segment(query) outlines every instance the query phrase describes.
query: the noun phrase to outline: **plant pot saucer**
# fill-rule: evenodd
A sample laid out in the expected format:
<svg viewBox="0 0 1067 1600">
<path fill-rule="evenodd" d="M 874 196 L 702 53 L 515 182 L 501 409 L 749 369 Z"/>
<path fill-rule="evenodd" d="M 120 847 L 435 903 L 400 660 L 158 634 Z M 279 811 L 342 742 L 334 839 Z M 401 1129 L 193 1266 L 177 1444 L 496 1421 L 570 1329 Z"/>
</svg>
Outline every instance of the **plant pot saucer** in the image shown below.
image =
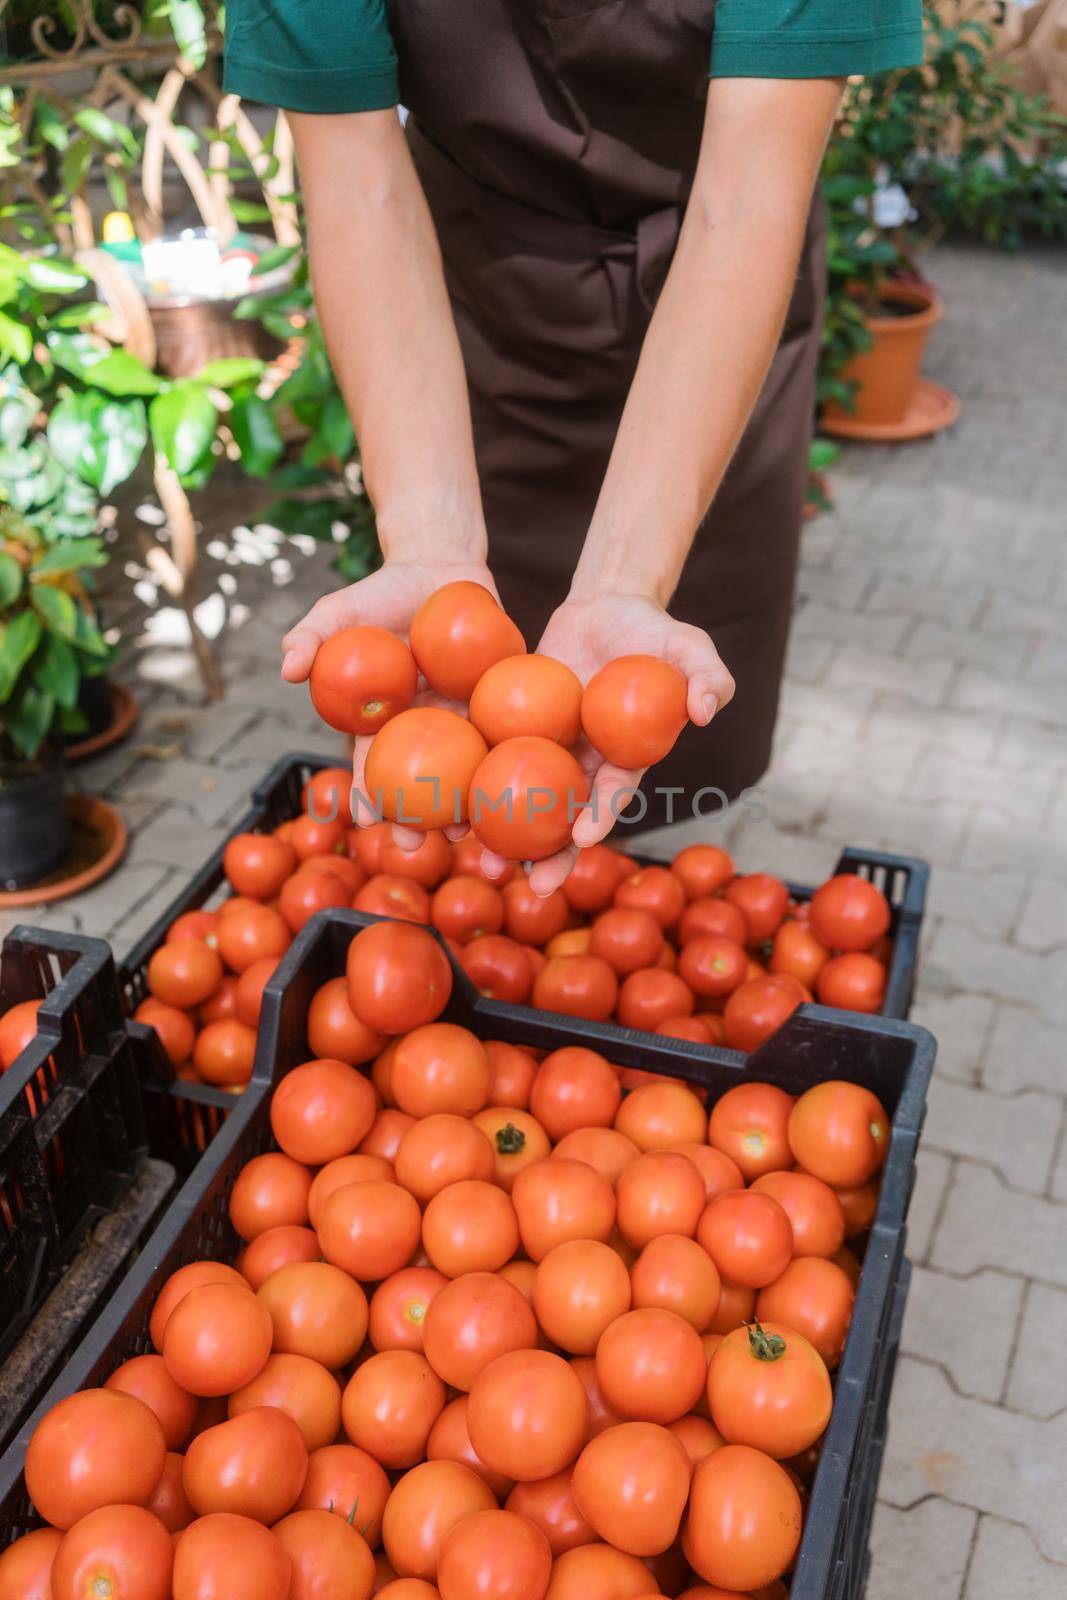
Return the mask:
<svg viewBox="0 0 1067 1600">
<path fill-rule="evenodd" d="M 87 890 L 112 872 L 124 855 L 128 836 L 125 824 L 117 809 L 95 796 L 75 794 L 67 797 L 70 837 L 65 858 L 58 868 L 36 884 L 11 891 L 0 891 L 0 910 L 23 908 L 59 900 Z"/>
<path fill-rule="evenodd" d="M 835 436 L 865 442 L 906 442 L 927 437 L 954 425 L 960 413 L 962 403 L 953 392 L 929 379 L 920 377 L 915 383 L 903 419 L 893 423 L 864 423 L 849 415 L 833 413 L 822 418 L 820 424 L 822 431 Z"/>
<path fill-rule="evenodd" d="M 128 736 L 138 720 L 140 708 L 136 698 L 131 690 L 123 684 L 114 682 L 109 685 L 112 713 L 111 722 L 100 733 L 71 741 L 65 745 L 66 761 L 71 765 L 100 754 L 120 742 Z"/>
</svg>

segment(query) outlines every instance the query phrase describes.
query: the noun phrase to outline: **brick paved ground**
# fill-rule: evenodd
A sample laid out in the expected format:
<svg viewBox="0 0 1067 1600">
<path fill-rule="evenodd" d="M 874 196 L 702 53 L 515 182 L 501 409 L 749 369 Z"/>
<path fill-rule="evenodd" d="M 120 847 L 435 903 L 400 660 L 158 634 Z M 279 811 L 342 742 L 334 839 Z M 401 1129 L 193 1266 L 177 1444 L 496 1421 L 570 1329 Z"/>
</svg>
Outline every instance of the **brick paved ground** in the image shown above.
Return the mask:
<svg viewBox="0 0 1067 1600">
<path fill-rule="evenodd" d="M 901 449 L 851 448 L 834 473 L 837 512 L 809 526 L 776 762 L 763 787 L 772 821 L 738 817 L 673 832 L 724 838 L 741 861 L 817 881 L 846 841 L 923 856 L 935 867 L 917 1018 L 941 1043 L 911 1221 L 909 1251 L 916 1264 L 876 1525 L 869 1599 L 1052 1600 L 1067 1591 L 1067 1356 L 1067 926 L 1061 909 L 1067 881 L 1067 453 L 1064 449 L 1063 371 L 1067 370 L 1067 254 L 1037 249 L 1020 262 L 957 246 L 938 250 L 932 266 L 950 307 L 926 366 L 964 398 L 964 418 L 949 437 Z M 130 744 L 83 769 L 85 785 L 118 801 L 134 833 L 124 868 L 91 894 L 24 920 L 108 935 L 120 953 L 163 907 L 226 828 L 265 765 L 292 748 L 329 749 L 303 695 L 277 680 L 277 638 L 310 596 L 330 582 L 325 554 L 276 549 L 231 523 L 254 519 L 246 485 L 211 509 L 208 616 L 230 613 L 221 653 L 229 691 L 223 704 L 204 709 L 172 618 L 156 614 L 129 653 L 126 670 L 146 702 L 141 728 Z"/>
</svg>

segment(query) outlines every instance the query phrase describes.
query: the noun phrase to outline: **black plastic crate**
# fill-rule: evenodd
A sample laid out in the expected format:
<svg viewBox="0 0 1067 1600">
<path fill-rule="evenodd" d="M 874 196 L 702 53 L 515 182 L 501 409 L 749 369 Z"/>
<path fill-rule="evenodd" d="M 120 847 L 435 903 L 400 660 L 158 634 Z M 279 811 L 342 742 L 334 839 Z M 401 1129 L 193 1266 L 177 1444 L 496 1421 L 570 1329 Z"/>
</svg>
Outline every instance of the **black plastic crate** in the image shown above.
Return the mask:
<svg viewBox="0 0 1067 1600">
<path fill-rule="evenodd" d="M 459 975 L 446 1016 L 481 1035 L 548 1049 L 579 1040 L 622 1065 L 683 1077 L 719 1093 L 745 1079 L 771 1081 L 795 1092 L 830 1077 L 844 1077 L 878 1093 L 893 1121 L 876 1218 L 871 1232 L 848 1339 L 835 1384 L 835 1407 L 813 1486 L 811 1503 L 791 1590 L 791 1600 L 860 1600 L 853 1576 L 865 1571 L 866 1541 L 880 1458 L 881 1432 L 895 1354 L 891 1333 L 898 1303 L 904 1223 L 914 1178 L 914 1161 L 936 1046 L 926 1030 L 902 1022 L 813 1009 L 809 1016 L 797 1014 L 752 1056 L 486 1001 Z M 148 1319 L 161 1283 L 178 1267 L 203 1256 L 232 1260 L 239 1246 L 227 1216 L 227 1195 L 242 1164 L 271 1144 L 267 1099 L 244 1097 L 177 1196 L 120 1289 L 42 1403 L 37 1416 L 76 1389 L 102 1383 L 117 1364 L 149 1349 Z M 377 919 L 341 910 L 314 917 L 293 945 L 265 990 L 256 1067 L 264 1084 L 307 1058 L 306 1017 L 311 996 L 323 982 L 342 971 L 348 944 L 356 931 Z M 33 1525 L 20 1468 L 35 1417 L 0 1461 L 0 1543 Z"/>
<path fill-rule="evenodd" d="M 843 850 L 833 872 L 854 873 L 876 884 L 885 894 L 891 906 L 890 936 L 893 944 L 882 1016 L 907 1019 L 914 995 L 919 945 L 930 868 L 919 859 L 849 847 Z M 267 831 L 300 814 L 304 785 L 315 772 L 337 764 L 337 758 L 299 752 L 282 758 L 271 768 L 253 792 L 251 808 L 228 836 L 249 831 Z M 148 960 L 165 938 L 168 928 L 181 913 L 215 903 L 226 880 L 223 868 L 224 843 L 209 858 L 176 900 L 139 941 L 120 972 L 131 1012 L 147 993 L 145 976 Z M 795 899 L 810 900 L 813 888 L 790 883 L 790 891 Z"/>
</svg>

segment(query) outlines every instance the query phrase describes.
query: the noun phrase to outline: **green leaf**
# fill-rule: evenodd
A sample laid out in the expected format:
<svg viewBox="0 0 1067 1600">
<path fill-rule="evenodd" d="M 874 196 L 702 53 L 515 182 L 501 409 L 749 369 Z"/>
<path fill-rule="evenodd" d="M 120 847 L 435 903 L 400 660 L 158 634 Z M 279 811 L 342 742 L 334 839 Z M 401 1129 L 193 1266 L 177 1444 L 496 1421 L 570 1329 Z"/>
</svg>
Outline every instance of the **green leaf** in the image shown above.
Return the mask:
<svg viewBox="0 0 1067 1600">
<path fill-rule="evenodd" d="M 105 354 L 88 368 L 85 374 L 85 381 L 116 396 L 140 396 L 156 394 L 162 389 L 164 381 L 134 356 L 122 349 L 114 349 Z"/>
<path fill-rule="evenodd" d="M 18 384 L 16 375 L 15 381 L 0 380 L 0 448 L 6 450 L 18 447 L 24 441 L 39 407 L 39 400 L 29 390 Z"/>
<path fill-rule="evenodd" d="M 82 302 L 63 307 L 48 319 L 47 328 L 52 329 L 79 328 L 88 327 L 101 318 L 109 314 L 109 308 L 103 303 L 94 301 Z"/>
<path fill-rule="evenodd" d="M 29 361 L 33 347 L 33 338 L 31 329 L 26 324 L 16 320 L 5 312 L 0 311 L 0 352 L 10 357 L 21 365 Z"/>
<path fill-rule="evenodd" d="M 283 454 L 284 444 L 269 403 L 254 393 L 235 397 L 228 420 L 240 453 L 242 464 L 247 472 L 254 477 L 264 477 Z"/>
<path fill-rule="evenodd" d="M 23 570 L 21 564 L 10 555 L 0 552 L 0 610 L 7 609 L 18 597 L 23 587 Z"/>
<path fill-rule="evenodd" d="M 257 358 L 241 356 L 219 358 L 208 363 L 194 375 L 194 381 L 203 385 L 211 385 L 225 390 L 246 382 L 257 380 L 264 371 L 265 363 Z"/>
<path fill-rule="evenodd" d="M 148 440 L 148 430 L 144 403 L 139 398 L 127 401 L 109 400 L 98 393 L 71 395 L 56 405 L 49 420 L 47 432 L 50 445 L 60 463 L 107 496 L 131 475 L 141 458 Z"/>
<path fill-rule="evenodd" d="M 87 276 L 71 263 L 60 258 L 30 257 L 26 263 L 26 279 L 32 286 L 46 292 L 72 293 L 84 287 L 88 281 Z"/>
<path fill-rule="evenodd" d="M 39 100 L 36 105 L 35 112 L 36 127 L 43 139 L 55 149 L 62 152 L 68 147 L 70 137 L 67 120 L 62 117 L 54 105 L 46 100 Z"/>
<path fill-rule="evenodd" d="M 153 400 L 149 412 L 149 423 L 155 447 L 178 475 L 183 478 L 193 474 L 210 451 L 217 423 L 217 409 L 203 388 L 195 382 L 183 379 Z"/>
<path fill-rule="evenodd" d="M 60 179 L 64 192 L 68 195 L 76 194 L 81 191 L 93 160 L 95 147 L 91 138 L 83 133 L 70 143 L 64 154 L 60 171 Z"/>
<path fill-rule="evenodd" d="M 138 154 L 138 143 L 131 130 L 96 107 L 82 105 L 72 118 L 75 124 L 97 141 L 113 149 L 123 151 L 134 159 Z"/>
<path fill-rule="evenodd" d="M 81 677 L 75 652 L 67 641 L 55 634 L 46 633 L 31 662 L 31 676 L 37 687 L 51 696 L 59 706 L 69 710 L 77 704 Z"/>
<path fill-rule="evenodd" d="M 86 538 L 60 541 L 51 546 L 33 568 L 34 577 L 64 575 L 77 571 L 105 566 L 109 558 L 102 541 L 96 538 Z"/>
<path fill-rule="evenodd" d="M 52 725 L 56 705 L 52 696 L 32 682 L 24 682 L 6 707 L 4 721 L 8 734 L 21 753 L 30 760 L 36 756 Z"/>
<path fill-rule="evenodd" d="M 59 733 L 68 738 L 74 735 L 88 731 L 89 725 L 88 719 L 84 712 L 77 706 L 69 709 L 59 706 L 56 713 L 55 724 Z"/>
<path fill-rule="evenodd" d="M 207 50 L 205 16 L 199 0 L 169 0 L 169 15 L 172 32 L 181 54 L 198 69 L 205 64 Z"/>
<path fill-rule="evenodd" d="M 43 633 L 43 626 L 39 617 L 34 611 L 27 609 L 16 614 L 4 630 L 0 645 L 0 703 L 5 703 L 10 697 L 24 667 L 36 649 Z"/>
<path fill-rule="evenodd" d="M 230 200 L 230 210 L 235 220 L 242 223 L 253 223 L 268 222 L 272 219 L 268 207 L 260 203 L 237 200 Z"/>
<path fill-rule="evenodd" d="M 259 276 L 272 271 L 285 264 L 297 254 L 301 247 L 296 245 L 276 245 L 263 252 L 256 261 L 252 269 L 252 276 Z"/>
<path fill-rule="evenodd" d="M 31 590 L 32 603 L 48 628 L 67 639 L 73 640 L 76 634 L 78 606 L 73 597 L 65 591 L 49 585 L 34 585 Z"/>
<path fill-rule="evenodd" d="M 114 655 L 114 650 L 106 641 L 95 624 L 83 608 L 77 607 L 75 635 L 73 642 L 78 649 L 90 655 L 100 658 L 105 662 L 110 661 Z"/>
</svg>

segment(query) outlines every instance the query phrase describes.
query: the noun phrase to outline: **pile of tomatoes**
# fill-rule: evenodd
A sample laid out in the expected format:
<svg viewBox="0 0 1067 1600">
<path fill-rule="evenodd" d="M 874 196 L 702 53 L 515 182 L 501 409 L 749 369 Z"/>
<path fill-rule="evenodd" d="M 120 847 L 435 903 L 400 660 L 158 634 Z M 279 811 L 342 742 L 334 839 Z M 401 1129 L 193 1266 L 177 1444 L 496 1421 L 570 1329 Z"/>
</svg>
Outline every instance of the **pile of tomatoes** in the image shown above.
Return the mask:
<svg viewBox="0 0 1067 1600">
<path fill-rule="evenodd" d="M 573 750 L 581 739 L 623 772 L 642 771 L 668 754 L 687 720 L 687 680 L 674 666 L 649 655 L 627 655 L 607 663 L 584 687 L 569 666 L 543 654 L 528 654 L 520 631 L 488 590 L 475 582 L 453 582 L 432 593 L 413 616 L 407 643 L 384 628 L 363 624 L 341 630 L 319 646 L 310 674 L 311 699 L 324 722 L 350 735 L 373 735 L 365 766 L 365 793 L 376 814 L 423 830 L 468 824 L 480 845 L 509 860 L 539 860 L 568 844 L 575 818 L 590 797 L 589 779 Z"/>
<path fill-rule="evenodd" d="M 568 1045 L 545 1055 L 442 1021 L 453 973 L 439 942 L 415 923 L 383 920 L 359 931 L 343 971 L 314 995 L 306 1025 L 313 1056 L 277 1081 L 269 1112 L 276 1147 L 249 1160 L 232 1183 L 228 1215 L 243 1245 L 234 1263 L 190 1261 L 162 1284 L 150 1318 L 151 1351 L 119 1365 L 102 1386 L 63 1399 L 35 1428 L 26 1457 L 27 1488 L 45 1526 L 0 1555 L 0 1600 L 517 1600 L 630 1600 L 666 1594 L 692 1600 L 782 1599 L 801 1535 L 806 1494 L 833 1403 L 832 1381 L 852 1314 L 861 1243 L 872 1222 L 891 1128 L 877 1097 L 849 1081 L 821 1082 L 796 1098 L 773 1084 L 743 1081 L 716 1097 L 671 1077 L 632 1080 L 595 1050 Z"/>
<path fill-rule="evenodd" d="M 641 865 L 605 843 L 584 851 L 562 888 L 545 897 L 535 895 L 517 863 L 494 881 L 481 872 L 481 845 L 471 834 L 454 844 L 436 829 L 411 853 L 395 844 L 389 823 L 353 827 L 348 770 L 326 767 L 306 784 L 303 814 L 264 834 L 242 834 L 229 841 L 224 862 L 231 895 L 217 908 L 180 915 L 148 968 L 149 997 L 136 1010 L 137 1019 L 155 1026 L 179 1075 L 236 1090 L 251 1076 L 263 989 L 295 935 L 316 911 L 344 907 L 437 927 L 478 990 L 489 997 L 688 1039 L 750 1051 L 771 1035 L 804 1000 L 875 1013 L 884 1000 L 890 908 L 881 890 L 854 874 L 840 874 L 820 887 L 809 902 L 794 902 L 782 880 L 767 873 L 736 874 L 730 855 L 710 843 L 684 847 L 669 865 Z"/>
</svg>

